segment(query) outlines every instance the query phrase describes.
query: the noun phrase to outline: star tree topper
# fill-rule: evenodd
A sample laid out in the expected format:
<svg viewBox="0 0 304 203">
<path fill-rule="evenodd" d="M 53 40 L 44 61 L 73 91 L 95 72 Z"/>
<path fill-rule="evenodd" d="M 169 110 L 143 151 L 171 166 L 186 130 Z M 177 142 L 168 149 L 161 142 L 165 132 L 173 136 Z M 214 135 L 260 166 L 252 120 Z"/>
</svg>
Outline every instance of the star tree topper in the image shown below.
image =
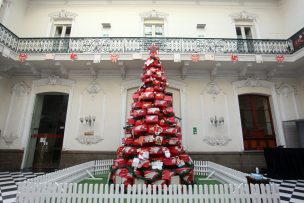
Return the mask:
<svg viewBox="0 0 304 203">
<path fill-rule="evenodd" d="M 152 56 L 156 56 L 157 54 L 158 49 L 159 51 L 159 47 L 154 43 L 153 43 L 149 46 L 148 50 L 149 49 L 151 57 Z"/>
</svg>

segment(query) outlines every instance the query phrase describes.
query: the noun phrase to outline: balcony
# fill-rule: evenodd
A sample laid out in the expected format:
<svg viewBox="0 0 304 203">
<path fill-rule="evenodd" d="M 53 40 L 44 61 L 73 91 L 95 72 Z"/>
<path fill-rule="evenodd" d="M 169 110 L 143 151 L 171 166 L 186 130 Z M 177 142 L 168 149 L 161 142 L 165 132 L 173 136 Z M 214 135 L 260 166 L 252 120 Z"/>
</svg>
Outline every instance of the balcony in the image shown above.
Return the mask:
<svg viewBox="0 0 304 203">
<path fill-rule="evenodd" d="M 84 37 L 62 38 L 20 38 L 13 33 L 0 23 L 0 42 L 13 51 L 17 53 L 25 53 L 29 54 L 34 53 L 84 53 L 88 54 L 105 53 L 133 53 L 146 52 L 150 43 L 156 43 L 159 47 L 159 53 L 202 53 L 225 54 L 292 54 L 304 47 L 304 28 L 290 38 L 285 40 L 271 39 L 249 39 L 245 40 L 241 39 L 215 38 L 155 38 L 133 37 Z"/>
</svg>

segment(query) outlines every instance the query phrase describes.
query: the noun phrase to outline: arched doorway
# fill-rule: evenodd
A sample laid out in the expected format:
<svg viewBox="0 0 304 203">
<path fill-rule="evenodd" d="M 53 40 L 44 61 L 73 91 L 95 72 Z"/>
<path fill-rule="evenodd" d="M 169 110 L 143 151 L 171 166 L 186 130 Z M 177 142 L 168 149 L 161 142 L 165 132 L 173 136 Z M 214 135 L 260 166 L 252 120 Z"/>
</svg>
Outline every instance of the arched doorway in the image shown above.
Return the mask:
<svg viewBox="0 0 304 203">
<path fill-rule="evenodd" d="M 29 139 L 27 147 L 27 154 L 25 158 L 25 164 L 23 168 L 30 168 L 34 170 L 51 170 L 59 168 L 60 161 L 63 142 L 67 110 L 69 95 L 65 93 L 51 92 L 42 93 L 36 94 L 35 98 L 35 102 L 31 124 Z"/>
</svg>

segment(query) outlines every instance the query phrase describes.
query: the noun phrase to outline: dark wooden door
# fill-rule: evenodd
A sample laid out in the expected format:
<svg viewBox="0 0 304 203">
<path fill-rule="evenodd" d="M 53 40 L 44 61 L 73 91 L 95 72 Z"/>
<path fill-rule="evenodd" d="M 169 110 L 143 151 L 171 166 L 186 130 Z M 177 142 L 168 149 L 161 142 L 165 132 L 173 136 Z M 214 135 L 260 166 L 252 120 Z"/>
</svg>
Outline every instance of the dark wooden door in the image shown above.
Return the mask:
<svg viewBox="0 0 304 203">
<path fill-rule="evenodd" d="M 269 102 L 269 98 L 267 96 L 248 94 L 246 95 L 240 95 L 239 98 L 240 111 L 242 126 L 244 145 L 245 150 L 262 150 L 267 147 L 271 148 L 276 146 L 275 134 L 271 112 L 271 110 Z"/>
</svg>

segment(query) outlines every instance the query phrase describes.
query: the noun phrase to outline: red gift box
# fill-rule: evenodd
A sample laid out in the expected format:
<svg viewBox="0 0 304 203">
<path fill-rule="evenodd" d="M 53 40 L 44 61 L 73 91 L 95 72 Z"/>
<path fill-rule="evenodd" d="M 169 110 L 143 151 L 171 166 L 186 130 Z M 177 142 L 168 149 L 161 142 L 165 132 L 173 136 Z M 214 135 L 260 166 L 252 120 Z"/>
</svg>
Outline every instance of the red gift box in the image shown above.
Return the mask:
<svg viewBox="0 0 304 203">
<path fill-rule="evenodd" d="M 154 126 L 149 126 L 148 129 L 148 133 L 151 134 L 159 135 L 163 130 L 163 128 L 161 126 L 157 125 L 152 125 Z"/>
<path fill-rule="evenodd" d="M 135 93 L 132 95 L 132 99 L 135 101 L 137 101 L 139 98 L 139 94 L 137 93 Z"/>
<path fill-rule="evenodd" d="M 162 112 L 167 116 L 174 116 L 174 111 L 173 107 L 167 107 L 169 108 L 165 108 Z"/>
<path fill-rule="evenodd" d="M 144 109 L 145 109 L 149 108 L 153 106 L 153 103 L 151 102 L 143 102 L 142 107 Z"/>
<path fill-rule="evenodd" d="M 165 123 L 166 122 L 170 124 L 174 124 L 175 122 L 175 117 L 168 117 L 163 119 L 165 119 Z"/>
<path fill-rule="evenodd" d="M 123 151 L 125 147 L 124 146 L 120 146 L 120 148 L 119 146 L 116 152 L 116 153 L 118 157 L 122 157 L 123 155 Z"/>
<path fill-rule="evenodd" d="M 149 168 L 150 166 L 150 161 L 146 159 L 142 159 L 144 160 L 140 160 L 138 167 L 139 168 L 144 168 L 142 169 L 146 168 Z"/>
<path fill-rule="evenodd" d="M 185 152 L 184 148 L 182 146 L 178 145 L 179 146 L 172 146 L 168 147 L 170 152 L 172 156 L 175 156 L 181 154 Z"/>
<path fill-rule="evenodd" d="M 155 99 L 154 106 L 159 107 L 166 107 L 168 103 L 166 102 L 168 101 L 162 100 L 156 100 Z"/>
<path fill-rule="evenodd" d="M 123 144 L 128 145 L 132 145 L 134 143 L 134 139 L 132 138 L 123 138 Z"/>
<path fill-rule="evenodd" d="M 177 129 L 172 127 L 163 127 L 163 129 L 162 133 L 168 135 L 175 135 L 177 133 Z"/>
<path fill-rule="evenodd" d="M 182 137 L 182 135 L 179 131 L 176 135 L 177 137 L 181 139 Z"/>
<path fill-rule="evenodd" d="M 140 119 L 135 121 L 135 126 L 141 125 L 145 123 L 145 119 Z"/>
<path fill-rule="evenodd" d="M 181 143 L 180 139 L 175 137 L 173 138 L 171 138 L 167 141 L 168 145 L 180 145 Z"/>
<path fill-rule="evenodd" d="M 142 102 L 136 102 L 132 103 L 132 109 L 138 109 L 142 108 Z"/>
<path fill-rule="evenodd" d="M 155 86 L 154 89 L 155 91 L 162 92 L 164 91 L 164 88 L 159 85 L 157 86 Z"/>
<path fill-rule="evenodd" d="M 179 168 L 175 169 L 175 171 L 177 174 L 182 176 L 188 174 L 192 171 L 192 169 L 187 167 L 181 167 L 183 168 Z"/>
<path fill-rule="evenodd" d="M 114 160 L 114 165 L 118 167 L 121 167 L 126 166 L 126 161 L 123 159 L 122 158 Z"/>
<path fill-rule="evenodd" d="M 164 158 L 163 161 L 164 165 L 167 166 L 175 166 L 177 163 L 177 158 L 175 157 L 170 157 L 168 158 Z"/>
<path fill-rule="evenodd" d="M 154 142 L 154 137 L 151 135 L 147 136 L 141 136 L 137 139 L 134 141 L 134 145 L 139 146 L 141 146 L 149 144 L 153 144 Z"/>
<path fill-rule="evenodd" d="M 131 118 L 128 118 L 127 123 L 129 125 L 134 125 L 135 123 L 135 119 Z"/>
<path fill-rule="evenodd" d="M 139 110 L 134 110 L 133 113 L 134 118 L 141 117 L 146 115 L 146 110 L 142 109 L 137 109 Z"/>
<path fill-rule="evenodd" d="M 141 95 L 141 99 L 143 100 L 147 100 L 154 99 L 154 92 L 143 92 Z"/>
<path fill-rule="evenodd" d="M 164 98 L 165 101 L 168 101 L 168 103 L 172 103 L 173 101 L 173 100 L 172 96 L 170 96 L 166 95 Z"/>
<path fill-rule="evenodd" d="M 147 87 L 145 90 L 145 92 L 154 92 L 154 88 L 152 87 Z"/>
<path fill-rule="evenodd" d="M 163 154 L 162 147 L 154 146 L 152 147 L 150 147 L 149 150 L 150 155 L 162 155 Z"/>
<path fill-rule="evenodd" d="M 158 116 L 156 115 L 147 115 L 145 119 L 146 123 L 149 124 L 153 124 L 158 123 Z"/>
<path fill-rule="evenodd" d="M 164 94 L 162 93 L 155 93 L 155 99 L 162 100 L 164 99 Z"/>
<path fill-rule="evenodd" d="M 191 161 L 191 159 L 189 155 L 185 154 L 181 154 L 180 153 L 179 158 L 185 162 L 186 163 L 192 162 Z"/>
<path fill-rule="evenodd" d="M 142 133 L 144 133 L 148 131 L 148 129 L 147 125 L 143 124 L 144 125 L 139 125 L 132 128 L 132 132 L 134 133 L 131 133 L 135 136 L 138 135 Z"/>
<path fill-rule="evenodd" d="M 187 175 L 182 178 L 184 182 L 187 182 L 185 183 L 189 184 L 193 183 L 194 176 L 194 172 L 192 171 L 190 171 L 188 175 Z"/>
<path fill-rule="evenodd" d="M 165 180 L 170 181 L 172 176 L 176 173 L 175 172 L 168 170 L 163 170 L 162 173 L 162 180 Z"/>
<path fill-rule="evenodd" d="M 150 115 L 158 115 L 160 111 L 160 109 L 156 107 L 152 108 L 148 108 L 147 110 L 147 114 Z"/>
<path fill-rule="evenodd" d="M 150 170 L 152 171 L 147 170 L 149 171 L 144 171 L 144 177 L 149 181 L 155 180 L 155 177 L 156 179 L 159 175 L 160 174 L 156 171 L 154 171 Z"/>
<path fill-rule="evenodd" d="M 133 147 L 125 147 L 123 151 L 124 155 L 127 156 L 131 156 L 132 154 L 132 156 L 137 154 L 137 148 Z"/>
<path fill-rule="evenodd" d="M 155 144 L 158 145 L 165 145 L 166 144 L 166 140 L 161 136 L 156 136 L 155 139 Z"/>
<path fill-rule="evenodd" d="M 159 121 L 159 125 L 162 126 L 167 126 L 166 121 L 165 123 L 165 119 L 160 119 Z"/>
</svg>

